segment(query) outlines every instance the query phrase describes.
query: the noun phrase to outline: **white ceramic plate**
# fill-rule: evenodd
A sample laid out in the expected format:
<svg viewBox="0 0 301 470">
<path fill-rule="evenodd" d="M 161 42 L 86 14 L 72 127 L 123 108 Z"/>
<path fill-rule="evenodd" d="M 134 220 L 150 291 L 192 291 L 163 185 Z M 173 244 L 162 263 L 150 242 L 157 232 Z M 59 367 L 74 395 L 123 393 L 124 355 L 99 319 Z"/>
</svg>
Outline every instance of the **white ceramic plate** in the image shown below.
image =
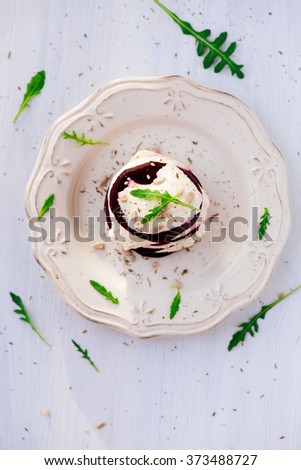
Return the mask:
<svg viewBox="0 0 301 470">
<path fill-rule="evenodd" d="M 154 259 L 124 257 L 115 242 L 107 243 L 105 250 L 95 250 L 92 242 L 66 241 L 62 223 L 57 223 L 51 242 L 50 233 L 44 242 L 33 244 L 34 256 L 60 289 L 66 301 L 79 313 L 88 319 L 117 328 L 140 337 L 164 335 L 185 335 L 205 331 L 217 325 L 235 311 L 254 299 L 268 282 L 288 234 L 290 223 L 290 211 L 283 159 L 255 117 L 245 105 L 233 96 L 200 86 L 181 76 L 150 78 L 125 78 L 104 85 L 78 106 L 57 120 L 48 132 L 27 189 L 26 206 L 28 218 L 34 217 L 49 194 L 54 192 L 56 215 L 68 218 L 74 227 L 74 217 L 78 217 L 82 236 L 88 236 L 87 216 L 97 217 L 103 207 L 105 191 L 97 186 L 100 179 L 113 175 L 138 149 L 157 149 L 190 167 L 199 178 L 211 200 L 210 215 L 218 212 L 221 225 L 227 228 L 232 217 L 241 216 L 250 221 L 249 225 L 236 224 L 236 236 L 246 234 L 249 239 L 240 243 L 232 241 L 228 232 L 224 241 L 212 243 L 211 238 L 219 232 L 217 225 L 188 251 L 184 250 L 157 260 L 158 267 L 153 266 Z M 266 206 L 273 217 L 268 231 L 273 241 L 252 239 L 252 207 L 257 208 L 260 216 Z M 74 130 L 93 140 L 109 141 L 110 145 L 76 147 L 72 140 L 64 140 L 61 133 Z M 182 283 L 182 300 L 180 310 L 173 320 L 169 320 L 169 308 L 176 291 L 171 286 L 176 278 Z M 120 304 L 115 305 L 104 298 L 90 286 L 89 279 L 97 280 L 119 298 Z M 47 223 L 37 224 L 48 228 L 50 217 L 46 214 Z M 102 238 L 97 233 L 95 242 Z"/>
</svg>

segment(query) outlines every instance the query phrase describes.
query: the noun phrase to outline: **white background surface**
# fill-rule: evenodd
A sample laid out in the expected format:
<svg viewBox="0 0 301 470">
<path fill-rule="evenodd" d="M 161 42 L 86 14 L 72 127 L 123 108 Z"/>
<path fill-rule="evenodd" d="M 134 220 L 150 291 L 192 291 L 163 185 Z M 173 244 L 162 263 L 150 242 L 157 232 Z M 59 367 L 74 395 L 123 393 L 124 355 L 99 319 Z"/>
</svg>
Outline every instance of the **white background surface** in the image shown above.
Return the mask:
<svg viewBox="0 0 301 470">
<path fill-rule="evenodd" d="M 260 324 L 260 333 L 229 353 L 226 347 L 238 324 L 260 310 L 260 302 L 269 303 L 282 291 L 287 291 L 301 282 L 300 267 L 301 259 L 300 230 L 301 199 L 300 195 L 301 109 L 300 105 L 301 53 L 299 34 L 301 19 L 301 2 L 292 0 L 282 1 L 201 0 L 165 1 L 166 5 L 200 30 L 210 27 L 215 36 L 222 31 L 229 31 L 230 40 L 238 40 L 237 62 L 244 64 L 245 80 L 239 80 L 226 70 L 217 76 L 212 70 L 204 70 L 196 53 L 193 39 L 182 34 L 178 26 L 150 0 L 25 0 L 0 0 L 0 107 L 1 111 L 0 142 L 0 201 L 1 207 L 0 242 L 0 449 L 193 449 L 211 448 L 240 449 L 244 448 L 301 449 L 301 376 L 300 371 L 301 349 L 301 293 L 297 293 L 272 310 Z M 181 74 L 205 85 L 235 94 L 253 109 L 282 153 L 286 163 L 293 214 L 291 235 L 271 281 L 259 300 L 236 314 L 216 330 L 200 336 L 177 339 L 134 340 L 125 335 L 82 319 L 67 307 L 56 289 L 33 259 L 27 237 L 27 223 L 24 211 L 24 191 L 48 126 L 60 115 L 78 103 L 106 81 L 126 75 L 159 75 Z M 27 81 L 40 69 L 46 69 L 46 87 L 14 125 L 12 120 L 21 102 Z M 13 291 L 22 297 L 38 327 L 53 346 L 48 349 L 32 331 L 15 316 L 8 292 Z M 86 348 L 101 370 L 99 375 L 78 354 L 71 343 L 71 337 Z M 107 424 L 101 430 L 95 428 L 101 421 Z M 50 418 L 42 415 L 47 408 L 51 411 Z"/>
</svg>

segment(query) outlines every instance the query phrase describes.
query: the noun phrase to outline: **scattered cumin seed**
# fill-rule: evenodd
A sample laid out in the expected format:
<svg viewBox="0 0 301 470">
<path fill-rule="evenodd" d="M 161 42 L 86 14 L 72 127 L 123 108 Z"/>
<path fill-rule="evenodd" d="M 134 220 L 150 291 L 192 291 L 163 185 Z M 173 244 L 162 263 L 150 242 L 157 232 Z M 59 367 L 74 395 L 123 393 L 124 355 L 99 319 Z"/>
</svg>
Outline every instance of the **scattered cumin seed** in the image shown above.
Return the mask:
<svg viewBox="0 0 301 470">
<path fill-rule="evenodd" d="M 280 436 L 279 440 L 280 439 L 284 439 L 286 437 L 284 436 Z"/>
<path fill-rule="evenodd" d="M 131 250 L 128 250 L 125 254 L 125 262 L 134 262 L 136 260 L 136 256 L 134 254 Z"/>
<path fill-rule="evenodd" d="M 104 177 L 100 179 L 99 183 L 99 187 L 105 187 L 107 184 L 110 178 L 110 176 L 106 176 L 108 175 L 104 176 Z"/>
<path fill-rule="evenodd" d="M 212 215 L 206 220 L 210 220 L 210 221 L 215 218 L 219 216 L 219 213 L 216 213 Z"/>
<path fill-rule="evenodd" d="M 155 312 L 155 308 L 151 309 L 145 312 L 148 314 L 153 314 Z"/>
<path fill-rule="evenodd" d="M 99 423 L 96 427 L 96 429 L 100 429 L 106 426 L 106 423 L 104 422 Z"/>
<path fill-rule="evenodd" d="M 7 57 L 9 60 L 11 57 L 11 51 L 9 51 Z"/>
<path fill-rule="evenodd" d="M 133 153 L 136 154 L 137 153 L 141 146 L 143 142 L 141 141 L 136 148 L 135 152 Z"/>
</svg>

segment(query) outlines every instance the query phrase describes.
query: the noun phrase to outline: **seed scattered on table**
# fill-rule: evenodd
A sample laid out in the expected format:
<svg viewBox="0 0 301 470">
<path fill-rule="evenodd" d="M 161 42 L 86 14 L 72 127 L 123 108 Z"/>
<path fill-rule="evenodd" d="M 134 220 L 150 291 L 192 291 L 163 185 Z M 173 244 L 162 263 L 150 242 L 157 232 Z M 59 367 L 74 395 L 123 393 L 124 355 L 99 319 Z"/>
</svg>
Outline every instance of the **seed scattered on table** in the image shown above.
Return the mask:
<svg viewBox="0 0 301 470">
<path fill-rule="evenodd" d="M 96 429 L 100 429 L 106 426 L 106 423 L 104 422 L 99 423 L 96 427 Z"/>
<path fill-rule="evenodd" d="M 176 287 L 177 289 L 181 289 L 182 287 L 182 283 L 177 279 L 175 279 L 172 284 L 172 287 Z"/>
<path fill-rule="evenodd" d="M 103 250 L 105 248 L 105 244 L 102 242 L 98 242 L 93 244 L 93 248 L 97 249 L 98 250 Z"/>
</svg>

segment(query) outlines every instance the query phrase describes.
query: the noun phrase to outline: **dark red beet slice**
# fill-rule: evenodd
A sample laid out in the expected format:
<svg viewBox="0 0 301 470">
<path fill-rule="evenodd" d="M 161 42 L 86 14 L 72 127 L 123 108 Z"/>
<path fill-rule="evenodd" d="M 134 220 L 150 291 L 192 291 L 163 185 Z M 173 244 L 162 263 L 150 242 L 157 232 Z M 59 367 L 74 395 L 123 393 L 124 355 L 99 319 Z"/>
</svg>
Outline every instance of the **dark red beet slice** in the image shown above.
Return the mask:
<svg viewBox="0 0 301 470">
<path fill-rule="evenodd" d="M 158 171 L 166 165 L 166 163 L 156 162 L 149 162 L 131 168 L 125 169 L 118 177 L 106 195 L 105 204 L 105 208 L 106 222 L 109 228 L 113 227 L 109 209 L 110 208 L 113 213 L 116 220 L 123 228 L 136 237 L 151 242 L 154 246 L 145 248 L 143 247 L 132 250 L 144 256 L 153 257 L 161 257 L 172 253 L 161 252 L 165 245 L 172 243 L 176 243 L 181 240 L 189 237 L 198 230 L 199 224 L 196 225 L 199 217 L 199 213 L 197 213 L 179 227 L 175 227 L 170 230 L 153 234 L 140 232 L 129 226 L 124 216 L 118 200 L 119 193 L 127 186 L 129 180 L 132 180 L 139 184 L 150 184 L 157 176 Z M 202 185 L 196 176 L 189 170 L 185 168 L 177 167 L 183 171 L 196 187 L 202 194 Z M 203 207 L 201 203 L 200 209 Z"/>
</svg>

